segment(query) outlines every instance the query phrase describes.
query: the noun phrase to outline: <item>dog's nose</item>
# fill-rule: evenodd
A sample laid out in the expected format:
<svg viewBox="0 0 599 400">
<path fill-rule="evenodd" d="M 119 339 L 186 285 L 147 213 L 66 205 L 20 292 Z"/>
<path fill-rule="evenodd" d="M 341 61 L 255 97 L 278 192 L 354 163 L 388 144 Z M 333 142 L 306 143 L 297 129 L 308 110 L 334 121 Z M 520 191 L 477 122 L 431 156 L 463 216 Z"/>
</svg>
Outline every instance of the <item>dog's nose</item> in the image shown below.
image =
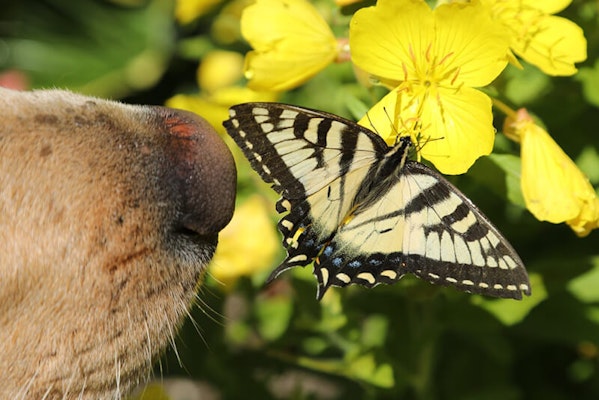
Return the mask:
<svg viewBox="0 0 599 400">
<path fill-rule="evenodd" d="M 184 228 L 201 235 L 215 235 L 231 220 L 234 208 L 236 188 L 236 171 L 234 161 L 230 151 L 211 125 L 202 118 L 190 112 L 159 107 L 156 111 L 161 116 L 168 135 L 166 153 L 174 170 L 174 176 L 179 182 L 179 191 L 183 198 L 181 223 Z"/>
</svg>

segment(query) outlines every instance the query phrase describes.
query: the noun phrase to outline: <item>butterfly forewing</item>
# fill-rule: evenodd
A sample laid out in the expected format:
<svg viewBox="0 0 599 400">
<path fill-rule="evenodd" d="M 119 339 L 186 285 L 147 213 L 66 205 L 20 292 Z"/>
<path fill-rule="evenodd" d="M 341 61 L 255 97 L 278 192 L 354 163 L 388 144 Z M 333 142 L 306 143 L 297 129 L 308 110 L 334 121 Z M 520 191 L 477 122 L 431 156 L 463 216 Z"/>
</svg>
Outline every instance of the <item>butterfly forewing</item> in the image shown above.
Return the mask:
<svg viewBox="0 0 599 400">
<path fill-rule="evenodd" d="M 409 146 L 409 138 L 390 149 L 379 136 L 354 123 L 326 113 L 275 103 L 249 103 L 233 107 L 230 112 L 231 118 L 223 124 L 250 161 L 253 168 L 282 195 L 276 209 L 285 214 L 278 224 L 289 256 L 272 274 L 273 278 L 286 269 L 314 262 L 314 272 L 318 282 L 318 299 L 331 286 L 343 286 L 353 283 L 371 287 L 381 283 L 393 283 L 409 272 L 433 283 L 453 286 L 464 291 L 500 297 L 518 298 L 531 293 L 527 275 L 520 259 L 509 243 L 480 211 L 463 194 L 440 175 L 422 164 L 405 160 Z"/>
<path fill-rule="evenodd" d="M 380 137 L 357 133 L 351 134 L 352 130 L 367 130 L 357 125 L 352 126 L 332 118 L 333 115 L 314 112 L 291 106 L 273 107 L 273 103 L 250 103 L 231 107 L 231 118 L 224 123 L 226 129 L 242 150 L 254 168 L 266 182 L 273 183 L 276 191 L 291 199 L 299 199 L 304 198 L 326 187 L 334 181 L 343 180 L 349 169 L 356 170 L 362 167 L 368 169 L 376 158 L 383 155 L 386 147 Z"/>
<path fill-rule="evenodd" d="M 267 183 L 272 183 L 274 189 L 283 196 L 277 207 L 279 211 L 288 213 L 281 220 L 278 226 L 283 235 L 283 243 L 289 256 L 277 270 L 277 274 L 293 266 L 309 264 L 318 253 L 323 244 L 337 228 L 352 206 L 351 201 L 376 160 L 382 158 L 387 148 L 381 138 L 354 124 L 350 126 L 332 115 L 296 108 L 292 106 L 278 107 L 268 103 L 252 103 L 235 106 L 231 110 L 231 118 L 223 124 L 229 133 L 243 151 L 253 167 Z"/>
</svg>

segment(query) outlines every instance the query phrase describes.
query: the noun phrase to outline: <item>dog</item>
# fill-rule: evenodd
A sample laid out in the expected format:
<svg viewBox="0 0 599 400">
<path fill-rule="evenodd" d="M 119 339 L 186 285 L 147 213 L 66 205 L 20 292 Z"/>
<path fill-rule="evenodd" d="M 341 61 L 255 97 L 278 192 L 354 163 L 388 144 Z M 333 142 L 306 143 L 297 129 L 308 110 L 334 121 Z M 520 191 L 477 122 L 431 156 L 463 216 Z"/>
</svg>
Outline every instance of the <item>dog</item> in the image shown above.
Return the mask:
<svg viewBox="0 0 599 400">
<path fill-rule="evenodd" d="M 232 217 L 235 195 L 236 173 L 233 158 L 225 144 L 207 122 L 192 113 L 160 107 L 127 105 L 57 90 L 21 92 L 0 88 L 0 306 L 0 399 L 119 399 L 150 375 L 152 363 L 175 337 L 177 329 L 193 304 L 203 272 L 215 249 L 218 233 Z"/>
</svg>

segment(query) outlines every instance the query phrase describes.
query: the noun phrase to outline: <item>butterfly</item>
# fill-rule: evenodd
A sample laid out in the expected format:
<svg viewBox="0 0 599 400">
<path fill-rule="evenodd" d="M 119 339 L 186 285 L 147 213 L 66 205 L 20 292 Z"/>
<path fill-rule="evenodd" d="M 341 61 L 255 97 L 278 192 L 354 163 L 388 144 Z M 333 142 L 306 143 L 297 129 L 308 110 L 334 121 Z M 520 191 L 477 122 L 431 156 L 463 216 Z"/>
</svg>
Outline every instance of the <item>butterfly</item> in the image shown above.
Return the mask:
<svg viewBox="0 0 599 400">
<path fill-rule="evenodd" d="M 313 263 L 315 276 L 318 282 L 317 298 L 321 299 L 328 287 L 355 284 L 371 287 L 381 283 L 392 284 L 409 272 L 433 284 L 450 285 L 463 291 L 497 297 L 520 299 L 531 292 L 528 276 L 520 257 L 498 230 L 468 198 L 442 176 L 422 163 L 408 159 L 412 143 L 409 137 L 402 137 L 392 148 L 377 134 L 355 123 L 329 113 L 278 103 L 247 103 L 230 107 L 230 118 L 222 124 L 248 159 L 252 167 L 281 197 L 276 206 L 277 212 L 285 214 L 278 224 L 288 256 L 271 274 L 269 282 L 288 269 Z"/>
</svg>

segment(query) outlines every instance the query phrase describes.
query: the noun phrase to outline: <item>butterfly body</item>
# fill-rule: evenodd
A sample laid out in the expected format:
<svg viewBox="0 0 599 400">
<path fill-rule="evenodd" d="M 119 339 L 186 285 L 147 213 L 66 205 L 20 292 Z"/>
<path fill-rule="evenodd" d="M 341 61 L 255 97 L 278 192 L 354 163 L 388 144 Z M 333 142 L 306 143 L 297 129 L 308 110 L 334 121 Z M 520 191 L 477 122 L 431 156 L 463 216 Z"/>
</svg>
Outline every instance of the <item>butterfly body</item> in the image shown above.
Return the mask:
<svg viewBox="0 0 599 400">
<path fill-rule="evenodd" d="M 391 284 L 409 272 L 434 284 L 451 285 L 461 290 L 493 296 L 521 299 L 522 293 L 531 294 L 528 278 L 520 258 L 508 242 L 474 204 L 437 172 L 420 163 L 408 159 L 410 140 L 404 137 L 393 147 L 389 147 L 380 136 L 352 122 L 327 113 L 276 103 L 248 103 L 232 107 L 224 126 L 245 154 L 252 166 L 281 196 L 276 210 L 285 214 L 278 224 L 288 255 L 271 276 L 271 280 L 289 268 L 314 263 L 314 273 L 318 281 L 318 299 L 331 286 L 343 286 L 354 283 L 372 287 L 380 283 Z"/>
</svg>

